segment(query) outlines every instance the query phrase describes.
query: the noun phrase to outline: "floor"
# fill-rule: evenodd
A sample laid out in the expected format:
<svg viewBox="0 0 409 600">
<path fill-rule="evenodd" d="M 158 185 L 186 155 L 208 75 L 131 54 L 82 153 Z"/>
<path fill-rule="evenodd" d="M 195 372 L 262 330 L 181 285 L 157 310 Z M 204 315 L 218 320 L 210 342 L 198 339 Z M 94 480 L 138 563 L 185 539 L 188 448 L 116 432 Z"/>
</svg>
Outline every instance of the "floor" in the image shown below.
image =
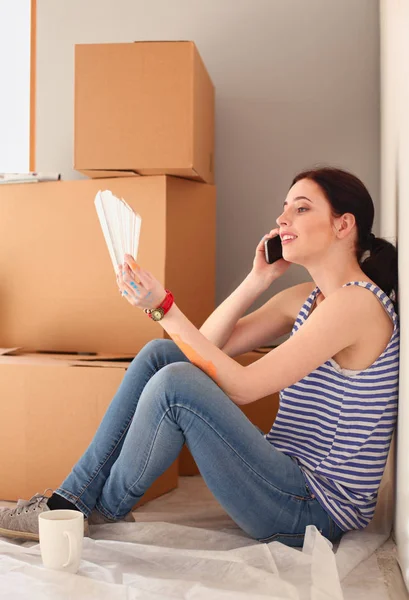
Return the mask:
<svg viewBox="0 0 409 600">
<path fill-rule="evenodd" d="M 134 512 L 135 519 L 142 522 L 153 521 L 164 521 L 208 529 L 227 530 L 233 534 L 239 530 L 235 524 L 216 501 L 200 476 L 193 477 L 180 477 L 177 489 L 143 506 Z M 409 600 L 409 595 L 405 587 L 396 558 L 396 545 L 391 537 L 387 542 L 382 546 L 368 559 L 359 565 L 353 572 L 348 575 L 342 583 L 345 600 L 352 600 L 374 596 L 371 585 L 382 600 Z M 0 506 L 12 506 L 12 503 L 0 502 Z"/>
<path fill-rule="evenodd" d="M 181 522 L 195 526 L 210 528 L 231 528 L 233 532 L 237 527 L 215 499 L 200 476 L 193 477 L 179 477 L 179 488 L 158 499 L 147 504 L 134 513 L 135 518 L 142 521 L 149 520 L 151 513 L 156 520 L 160 515 L 161 508 L 166 513 L 168 521 L 171 513 L 170 521 L 176 523 Z M 409 600 L 409 594 L 406 589 L 396 557 L 396 546 L 391 536 L 384 545 L 375 552 L 375 556 L 370 558 L 365 564 L 361 565 L 352 573 L 348 577 L 348 587 L 352 588 L 355 578 L 357 590 L 362 586 L 363 591 L 373 581 L 375 568 L 380 571 L 383 581 L 379 581 L 377 585 L 385 585 L 385 599 L 392 600 Z"/>
</svg>

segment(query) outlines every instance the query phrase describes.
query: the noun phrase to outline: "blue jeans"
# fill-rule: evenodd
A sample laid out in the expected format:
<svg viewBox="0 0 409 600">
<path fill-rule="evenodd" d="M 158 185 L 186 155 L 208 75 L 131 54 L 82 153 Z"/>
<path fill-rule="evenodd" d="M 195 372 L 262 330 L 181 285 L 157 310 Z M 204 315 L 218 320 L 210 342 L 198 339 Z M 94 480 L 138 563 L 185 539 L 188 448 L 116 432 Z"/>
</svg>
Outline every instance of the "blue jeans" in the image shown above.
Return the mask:
<svg viewBox="0 0 409 600">
<path fill-rule="evenodd" d="M 342 532 L 308 489 L 304 476 L 294 459 L 274 448 L 214 381 L 198 368 L 189 362 L 173 341 L 160 339 L 149 342 L 131 363 L 90 445 L 56 493 L 75 504 L 87 517 L 94 507 L 109 519 L 121 519 L 127 514 L 150 486 L 177 458 L 185 441 L 207 486 L 232 519 L 250 536 L 262 542 L 277 540 L 291 546 L 302 546 L 306 525 L 314 524 L 331 541 L 338 539 Z"/>
</svg>

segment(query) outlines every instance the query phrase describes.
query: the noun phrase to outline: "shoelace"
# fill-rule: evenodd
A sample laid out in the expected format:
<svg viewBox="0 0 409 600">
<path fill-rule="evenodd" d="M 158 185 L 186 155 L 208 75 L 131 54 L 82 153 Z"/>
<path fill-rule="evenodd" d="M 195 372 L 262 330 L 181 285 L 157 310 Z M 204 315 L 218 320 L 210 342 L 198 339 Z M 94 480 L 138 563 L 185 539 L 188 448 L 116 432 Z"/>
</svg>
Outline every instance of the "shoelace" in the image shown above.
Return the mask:
<svg viewBox="0 0 409 600">
<path fill-rule="evenodd" d="M 31 511 L 36 511 L 39 507 L 50 498 L 45 494 L 49 491 L 54 492 L 49 488 L 44 491 L 43 495 L 38 493 L 28 500 L 19 499 L 15 508 L 10 512 L 10 516 L 20 515 L 23 511 L 27 513 Z"/>
</svg>

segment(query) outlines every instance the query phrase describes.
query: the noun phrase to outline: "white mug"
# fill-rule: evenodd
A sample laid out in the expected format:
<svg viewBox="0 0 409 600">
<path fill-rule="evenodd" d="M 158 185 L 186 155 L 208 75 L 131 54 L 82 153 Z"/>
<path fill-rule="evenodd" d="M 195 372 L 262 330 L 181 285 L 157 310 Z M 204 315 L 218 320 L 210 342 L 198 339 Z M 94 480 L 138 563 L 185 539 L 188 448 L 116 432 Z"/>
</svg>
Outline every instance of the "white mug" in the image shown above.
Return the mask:
<svg viewBox="0 0 409 600">
<path fill-rule="evenodd" d="M 74 573 L 78 571 L 81 558 L 84 533 L 84 513 L 74 510 L 52 510 L 39 514 L 39 533 L 40 547 L 43 564 L 46 568 L 64 571 Z"/>
</svg>

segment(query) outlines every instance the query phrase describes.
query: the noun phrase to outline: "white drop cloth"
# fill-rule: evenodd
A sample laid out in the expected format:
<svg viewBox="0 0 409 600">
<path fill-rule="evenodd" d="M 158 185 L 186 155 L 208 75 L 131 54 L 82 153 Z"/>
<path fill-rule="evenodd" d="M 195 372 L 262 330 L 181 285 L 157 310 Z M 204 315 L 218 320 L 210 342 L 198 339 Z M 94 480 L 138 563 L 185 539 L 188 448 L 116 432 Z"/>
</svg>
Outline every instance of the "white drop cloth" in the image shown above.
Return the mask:
<svg viewBox="0 0 409 600">
<path fill-rule="evenodd" d="M 369 556 L 386 538 L 379 535 L 362 532 L 350 532 L 343 537 L 335 553 L 326 539 L 312 526 L 308 527 L 303 550 L 293 549 L 277 542 L 262 544 L 254 541 L 238 530 L 212 530 L 172 523 L 150 521 L 96 526 L 91 531 L 92 538 L 85 538 L 83 555 L 79 573 L 75 575 L 48 570 L 42 566 L 39 545 L 27 542 L 23 544 L 0 538 L 0 600 L 17 600 L 23 599 L 38 600 L 109 600 L 174 600 L 178 599 L 193 600 L 255 600 L 263 598 L 301 600 L 344 600 L 340 582 L 356 565 Z"/>
<path fill-rule="evenodd" d="M 208 489 L 201 477 L 180 477 L 177 489 L 144 505 L 134 512 L 135 523 L 107 524 L 91 528 L 91 538 L 85 538 L 83 555 L 79 573 L 75 575 L 46 570 L 42 565 L 39 545 L 32 542 L 21 543 L 0 538 L 0 600 L 180 600 L 256 600 L 264 598 L 306 600 L 390 600 L 375 551 L 388 539 L 391 531 L 393 500 L 391 481 L 387 470 L 381 485 L 382 491 L 373 522 L 365 530 L 348 532 L 334 548 L 313 526 L 308 527 L 303 549 L 293 549 L 277 542 L 261 544 L 248 537 L 229 517 Z"/>
</svg>

